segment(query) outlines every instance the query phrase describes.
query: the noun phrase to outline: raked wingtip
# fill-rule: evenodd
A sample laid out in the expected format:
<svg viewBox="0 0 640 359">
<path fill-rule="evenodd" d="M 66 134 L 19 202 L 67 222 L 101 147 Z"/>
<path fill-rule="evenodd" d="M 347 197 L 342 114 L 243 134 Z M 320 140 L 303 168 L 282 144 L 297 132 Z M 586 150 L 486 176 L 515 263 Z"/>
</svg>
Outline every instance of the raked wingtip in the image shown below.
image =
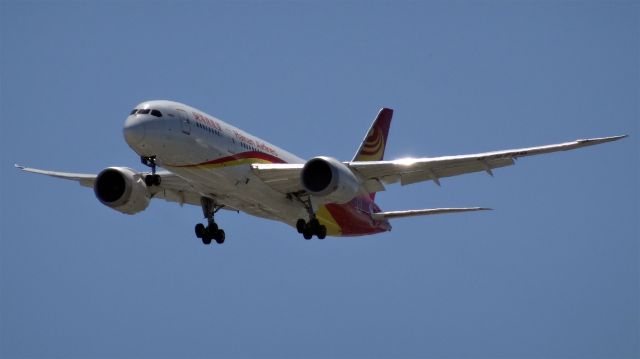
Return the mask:
<svg viewBox="0 0 640 359">
<path fill-rule="evenodd" d="M 579 139 L 575 142 L 587 144 L 589 143 L 592 144 L 597 144 L 615 141 L 628 137 L 628 135 L 624 134 L 626 135 L 621 135 L 605 137 L 595 138 L 583 139 Z"/>
<path fill-rule="evenodd" d="M 611 141 L 615 141 L 626 138 L 630 135 L 624 134 L 626 135 L 621 135 L 613 136 L 605 138 L 606 139 Z"/>
</svg>

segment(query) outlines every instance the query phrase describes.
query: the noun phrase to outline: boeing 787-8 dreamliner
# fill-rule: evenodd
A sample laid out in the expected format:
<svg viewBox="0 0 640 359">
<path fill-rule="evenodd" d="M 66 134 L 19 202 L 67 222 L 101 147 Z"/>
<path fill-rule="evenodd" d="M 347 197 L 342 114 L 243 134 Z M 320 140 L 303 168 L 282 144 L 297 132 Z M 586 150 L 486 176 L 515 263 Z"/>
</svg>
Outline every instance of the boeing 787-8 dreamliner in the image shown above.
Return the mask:
<svg viewBox="0 0 640 359">
<path fill-rule="evenodd" d="M 483 171 L 491 175 L 494 169 L 511 165 L 520 157 L 574 149 L 618 140 L 627 136 L 584 139 L 559 144 L 474 154 L 426 158 L 407 158 L 383 161 L 393 110 L 386 108 L 381 109 L 351 161 L 340 161 L 331 157 L 321 156 L 305 160 L 190 106 L 172 101 L 146 101 L 135 107 L 125 121 L 123 131 L 125 140 L 151 170 L 143 173 L 126 167 L 109 167 L 97 174 L 65 173 L 16 166 L 25 171 L 76 181 L 84 186 L 93 188 L 96 196 L 101 203 L 122 213 L 134 214 L 146 209 L 152 198 L 201 206 L 207 223 L 195 225 L 195 235 L 208 245 L 214 240 L 221 245 L 225 240 L 225 233 L 214 220 L 215 213 L 221 209 L 242 211 L 255 216 L 282 222 L 294 227 L 306 240 L 316 236 L 321 240 L 328 236 L 363 236 L 391 230 L 390 219 L 401 217 L 487 210 L 481 207 L 424 209 L 383 212 L 375 202 L 376 193 L 385 190 L 385 185 L 399 182 L 404 185 L 430 180 L 439 185 L 442 178 Z M 160 166 L 167 171 L 155 171 Z"/>
</svg>

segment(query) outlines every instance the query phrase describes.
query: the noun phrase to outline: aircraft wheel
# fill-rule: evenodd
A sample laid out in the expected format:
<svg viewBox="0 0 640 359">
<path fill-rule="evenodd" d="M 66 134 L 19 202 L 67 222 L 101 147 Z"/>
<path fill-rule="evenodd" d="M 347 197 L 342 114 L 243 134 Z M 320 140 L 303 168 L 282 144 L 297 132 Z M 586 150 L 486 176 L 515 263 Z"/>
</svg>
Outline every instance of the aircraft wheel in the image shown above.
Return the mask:
<svg viewBox="0 0 640 359">
<path fill-rule="evenodd" d="M 326 226 L 322 225 L 321 225 L 318 230 L 317 233 L 318 238 L 322 240 L 323 239 L 326 237 L 327 231 Z"/>
<path fill-rule="evenodd" d="M 159 186 L 161 183 L 161 177 L 158 175 L 146 175 L 144 178 L 144 180 L 145 184 L 149 187 L 154 186 Z"/>
<path fill-rule="evenodd" d="M 203 238 L 205 235 L 206 230 L 204 225 L 202 223 L 198 223 L 195 227 L 195 233 L 197 238 Z"/>
<path fill-rule="evenodd" d="M 224 230 L 220 229 L 216 232 L 216 234 L 215 239 L 218 244 L 223 244 L 225 240 L 226 235 L 225 234 Z"/>
<path fill-rule="evenodd" d="M 209 235 L 206 235 L 202 237 L 202 240 L 203 244 L 208 245 L 211 243 L 212 239 Z"/>
<path fill-rule="evenodd" d="M 306 240 L 310 240 L 312 238 L 313 234 L 313 232 L 309 229 L 305 229 L 303 233 L 303 236 Z"/>
<path fill-rule="evenodd" d="M 306 225 L 306 221 L 303 219 L 299 219 L 296 224 L 296 228 L 298 232 L 302 234 L 304 232 Z"/>
<path fill-rule="evenodd" d="M 314 218 L 310 220 L 308 225 L 312 232 L 317 232 L 320 227 L 320 224 L 317 218 Z"/>
</svg>

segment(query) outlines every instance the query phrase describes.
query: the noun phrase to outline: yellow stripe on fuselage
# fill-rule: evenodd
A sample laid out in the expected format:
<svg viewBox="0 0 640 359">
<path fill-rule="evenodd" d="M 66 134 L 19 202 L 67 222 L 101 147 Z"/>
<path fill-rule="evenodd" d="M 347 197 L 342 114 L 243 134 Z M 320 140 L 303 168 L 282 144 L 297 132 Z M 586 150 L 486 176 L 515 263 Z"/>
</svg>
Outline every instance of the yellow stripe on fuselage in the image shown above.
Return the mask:
<svg viewBox="0 0 640 359">
<path fill-rule="evenodd" d="M 322 225 L 326 226 L 327 230 L 327 235 L 334 236 L 339 236 L 342 234 L 342 230 L 334 218 L 328 210 L 325 205 L 321 205 L 318 209 L 316 216 Z"/>
</svg>

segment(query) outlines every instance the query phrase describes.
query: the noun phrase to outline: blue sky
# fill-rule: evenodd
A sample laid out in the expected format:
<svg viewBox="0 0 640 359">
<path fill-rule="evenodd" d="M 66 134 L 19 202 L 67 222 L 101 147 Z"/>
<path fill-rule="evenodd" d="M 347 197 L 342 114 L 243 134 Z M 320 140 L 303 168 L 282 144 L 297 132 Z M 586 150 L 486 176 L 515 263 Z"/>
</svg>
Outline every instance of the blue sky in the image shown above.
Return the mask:
<svg viewBox="0 0 640 359">
<path fill-rule="evenodd" d="M 583 358 L 628 358 L 640 356 L 639 142 L 640 96 L 640 6 L 634 1 L 313 2 L 15 1 L 0 1 L 0 355 L 4 358 L 43 357 L 284 357 Z M 395 220 L 393 232 L 370 237 L 305 241 L 288 226 L 229 212 L 217 217 L 229 237 L 225 245 L 205 247 L 193 235 L 193 225 L 201 220 L 201 209 L 156 201 L 137 216 L 126 216 L 101 205 L 90 190 L 73 183 L 17 172 L 13 163 L 64 171 L 95 172 L 113 164 L 143 169 L 120 133 L 125 117 L 134 105 L 147 99 L 172 99 L 190 104 L 306 158 L 321 154 L 349 160 L 380 106 L 395 108 L 386 158 L 461 154 L 560 142 L 587 137 L 629 134 L 629 139 L 593 148 L 519 160 L 516 166 L 495 171 L 495 179 L 481 173 L 443 180 L 441 189 L 429 182 L 406 187 L 391 186 L 377 198 L 387 210 L 455 206 L 489 206 L 493 212 Z"/>
</svg>

